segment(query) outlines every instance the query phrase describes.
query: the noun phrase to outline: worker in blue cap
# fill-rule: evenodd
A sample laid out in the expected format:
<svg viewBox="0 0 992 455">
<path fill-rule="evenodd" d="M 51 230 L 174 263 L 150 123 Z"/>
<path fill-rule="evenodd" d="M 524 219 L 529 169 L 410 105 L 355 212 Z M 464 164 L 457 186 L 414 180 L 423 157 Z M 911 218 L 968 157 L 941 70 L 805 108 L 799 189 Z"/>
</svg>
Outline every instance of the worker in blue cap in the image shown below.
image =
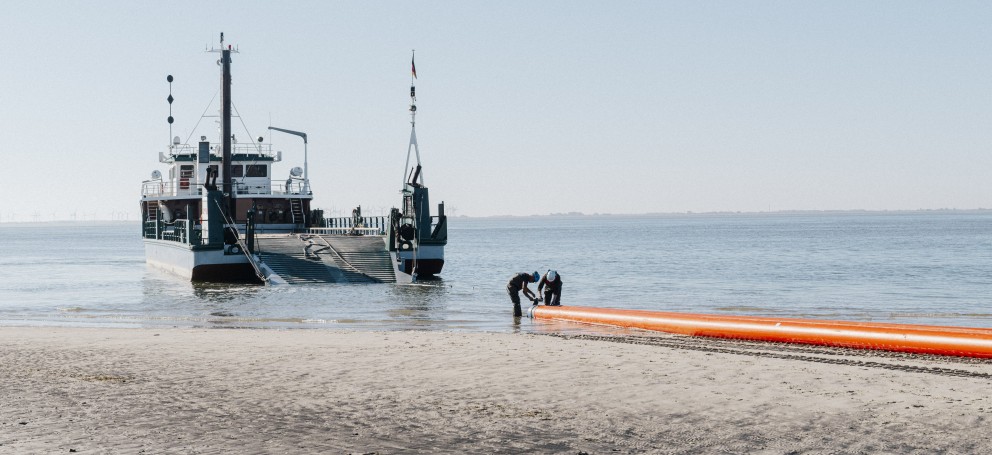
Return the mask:
<svg viewBox="0 0 992 455">
<path fill-rule="evenodd" d="M 536 304 L 539 300 L 533 291 L 527 287 L 527 283 L 535 283 L 539 281 L 541 277 L 537 271 L 530 273 L 522 272 L 514 275 L 509 281 L 507 285 L 507 290 L 514 305 L 514 316 L 518 317 L 522 316 L 521 303 L 519 293 L 522 290 L 525 296 Z"/>
</svg>

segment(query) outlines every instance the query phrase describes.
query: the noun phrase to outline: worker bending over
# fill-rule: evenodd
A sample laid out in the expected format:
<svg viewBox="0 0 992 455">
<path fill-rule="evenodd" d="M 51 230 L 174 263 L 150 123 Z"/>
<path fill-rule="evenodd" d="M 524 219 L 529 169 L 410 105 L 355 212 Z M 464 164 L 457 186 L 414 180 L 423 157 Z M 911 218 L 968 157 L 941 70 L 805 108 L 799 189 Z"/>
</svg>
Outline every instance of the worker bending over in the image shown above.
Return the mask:
<svg viewBox="0 0 992 455">
<path fill-rule="evenodd" d="M 560 275 L 554 270 L 549 270 L 541 279 L 538 285 L 538 290 L 539 294 L 543 289 L 545 305 L 552 306 L 560 306 L 560 302 L 562 286 L 562 280 Z"/>
<path fill-rule="evenodd" d="M 537 300 L 536 294 L 527 287 L 527 283 L 534 283 L 541 279 L 540 273 L 536 272 L 531 273 L 522 272 L 514 275 L 509 281 L 507 285 L 507 289 L 514 307 L 514 316 L 518 317 L 522 316 L 521 303 L 519 293 L 521 289 L 526 297 L 533 301 Z"/>
</svg>

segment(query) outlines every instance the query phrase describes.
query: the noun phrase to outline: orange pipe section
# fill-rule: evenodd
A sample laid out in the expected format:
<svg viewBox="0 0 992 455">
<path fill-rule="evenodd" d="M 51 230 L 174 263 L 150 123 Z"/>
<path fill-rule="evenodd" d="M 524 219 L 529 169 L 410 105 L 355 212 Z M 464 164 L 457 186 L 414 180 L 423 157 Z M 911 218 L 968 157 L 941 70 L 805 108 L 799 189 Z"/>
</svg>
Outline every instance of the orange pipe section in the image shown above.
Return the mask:
<svg viewBox="0 0 992 455">
<path fill-rule="evenodd" d="M 534 306 L 527 313 L 533 318 L 616 326 L 696 336 L 794 343 L 964 357 L 992 358 L 992 329 L 863 322 L 698 314 L 584 307 Z"/>
</svg>

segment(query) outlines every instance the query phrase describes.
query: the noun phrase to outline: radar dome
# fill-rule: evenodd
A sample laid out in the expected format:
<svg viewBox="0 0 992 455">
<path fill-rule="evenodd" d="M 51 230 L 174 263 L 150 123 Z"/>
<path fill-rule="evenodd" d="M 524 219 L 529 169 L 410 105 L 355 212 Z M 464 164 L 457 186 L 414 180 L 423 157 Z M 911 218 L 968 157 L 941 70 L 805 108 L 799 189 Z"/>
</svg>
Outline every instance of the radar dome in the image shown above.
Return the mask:
<svg viewBox="0 0 992 455">
<path fill-rule="evenodd" d="M 291 169 L 290 174 L 293 177 L 301 177 L 303 172 L 303 169 L 299 167 L 295 167 Z"/>
<path fill-rule="evenodd" d="M 162 176 L 161 172 L 158 170 L 153 170 L 151 174 L 152 181 L 153 180 L 161 180 Z"/>
</svg>

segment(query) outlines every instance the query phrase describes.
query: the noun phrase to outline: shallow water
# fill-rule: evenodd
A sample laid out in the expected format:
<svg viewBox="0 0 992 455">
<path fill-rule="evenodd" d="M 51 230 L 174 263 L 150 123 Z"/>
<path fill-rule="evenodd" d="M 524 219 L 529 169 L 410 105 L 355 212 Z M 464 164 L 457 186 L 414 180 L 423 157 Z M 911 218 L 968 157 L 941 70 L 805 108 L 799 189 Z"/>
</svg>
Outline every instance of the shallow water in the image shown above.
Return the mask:
<svg viewBox="0 0 992 455">
<path fill-rule="evenodd" d="M 514 272 L 557 268 L 564 280 L 563 304 L 728 314 L 760 315 L 992 327 L 992 212 L 962 212 L 762 214 L 681 215 L 622 217 L 536 217 L 505 219 L 450 219 L 446 266 L 441 279 L 416 285 L 343 285 L 235 286 L 191 283 L 145 265 L 137 223 L 0 224 L 0 325 L 25 325 L 313 328 L 395 330 L 546 331 L 548 324 L 513 319 L 504 284 Z"/>
</svg>

